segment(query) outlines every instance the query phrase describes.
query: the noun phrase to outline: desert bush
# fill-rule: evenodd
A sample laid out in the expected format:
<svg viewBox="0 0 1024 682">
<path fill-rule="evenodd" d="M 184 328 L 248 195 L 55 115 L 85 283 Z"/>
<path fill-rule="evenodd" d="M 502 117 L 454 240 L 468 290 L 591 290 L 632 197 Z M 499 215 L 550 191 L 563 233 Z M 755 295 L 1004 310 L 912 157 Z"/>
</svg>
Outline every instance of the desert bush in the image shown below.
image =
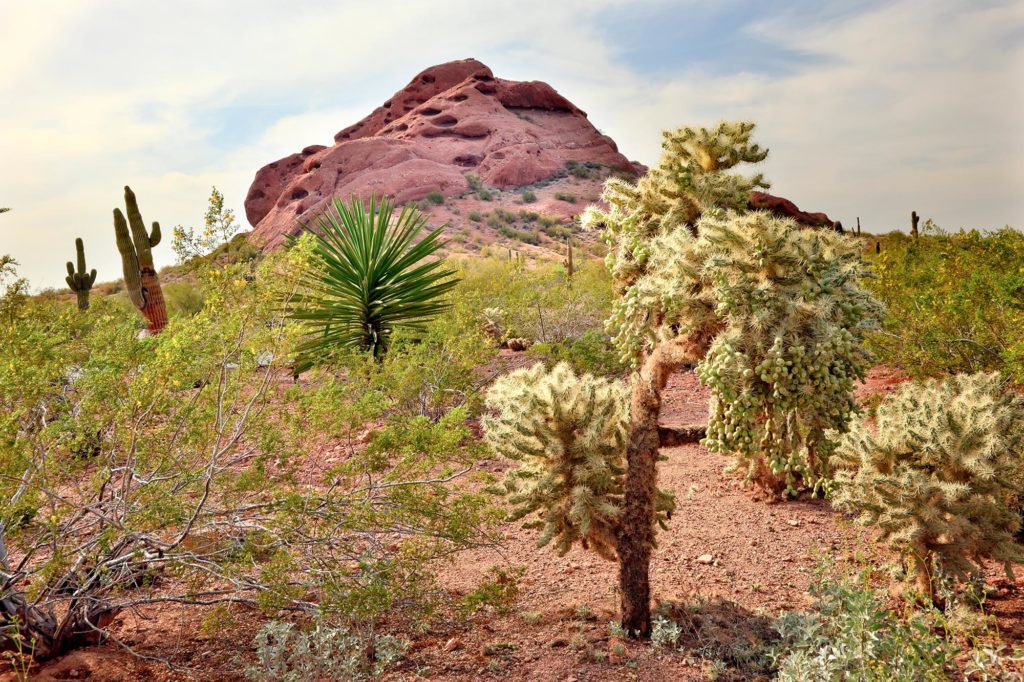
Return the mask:
<svg viewBox="0 0 1024 682">
<path fill-rule="evenodd" d="M 881 331 L 869 337 L 870 346 L 883 362 L 899 365 L 919 378 L 959 372 L 999 371 L 1018 382 L 1024 382 L 1024 341 L 1018 331 L 1024 327 L 1024 235 L 1014 229 L 1006 228 L 990 234 L 962 230 L 956 233 L 925 232 L 916 240 L 900 234 L 886 236 L 880 255 L 870 254 L 877 277 L 866 285 L 890 310 Z"/>
<path fill-rule="evenodd" d="M 271 621 L 262 626 L 252 642 L 257 656 L 257 664 L 245 667 L 245 678 L 254 682 L 308 682 L 314 680 L 348 680 L 354 682 L 379 676 L 400 660 L 411 645 L 408 641 L 388 635 L 364 635 L 354 632 L 347 627 L 318 623 L 308 630 L 302 630 L 287 622 Z"/>
<path fill-rule="evenodd" d="M 206 255 L 231 242 L 240 227 L 235 220 L 233 211 L 225 207 L 223 194 L 213 187 L 208 200 L 208 208 L 205 214 L 203 230 L 198 235 L 193 227 L 174 226 L 172 233 L 172 247 L 179 265 L 193 258 Z"/>
<path fill-rule="evenodd" d="M 192 282 L 184 281 L 176 281 L 165 284 L 162 288 L 168 311 L 172 317 L 189 317 L 197 314 L 203 309 L 204 301 L 202 290 Z"/>
<path fill-rule="evenodd" d="M 515 337 L 526 337 L 537 343 L 563 343 L 579 339 L 589 330 L 599 330 L 610 311 L 613 295 L 611 282 L 606 270 L 600 263 L 591 260 L 580 263 L 573 277 L 573 285 L 569 287 L 565 271 L 555 263 L 546 261 L 524 264 L 502 258 L 490 257 L 459 262 L 460 284 L 453 290 L 451 299 L 458 317 L 463 320 L 473 319 L 480 325 L 484 309 L 497 308 L 501 310 L 500 342 Z"/>
<path fill-rule="evenodd" d="M 494 194 L 491 190 L 485 187 L 480 187 L 476 192 L 476 197 L 480 200 L 489 202 L 493 200 Z"/>
<path fill-rule="evenodd" d="M 468 219 L 473 222 L 480 222 L 484 219 L 480 212 L 473 210 L 475 211 L 470 211 L 467 215 Z"/>
<path fill-rule="evenodd" d="M 519 567 L 508 569 L 501 566 L 494 566 L 488 570 L 479 585 L 462 598 L 460 606 L 461 610 L 466 613 L 474 613 L 485 607 L 492 609 L 501 614 L 506 614 L 510 612 L 520 593 L 520 587 L 519 582 L 525 572 L 525 567 Z"/>
<path fill-rule="evenodd" d="M 436 205 L 440 205 L 444 203 L 445 199 L 444 195 L 439 191 L 434 190 L 428 193 L 425 198 L 432 204 Z"/>
<path fill-rule="evenodd" d="M 531 203 L 536 202 L 537 198 L 536 194 L 532 191 L 528 190 L 524 190 L 520 195 L 521 203 Z"/>
<path fill-rule="evenodd" d="M 464 176 L 466 180 L 469 190 L 475 192 L 484 188 L 483 182 L 479 174 L 471 171 Z"/>
<path fill-rule="evenodd" d="M 309 230 L 311 266 L 302 279 L 304 290 L 290 298 L 290 316 L 311 328 L 307 338 L 298 348 L 298 368 L 308 367 L 337 348 L 352 348 L 371 351 L 375 357 L 383 354 L 394 331 L 399 328 L 416 332 L 447 307 L 442 296 L 455 285 L 454 271 L 446 269 L 444 259 L 430 259 L 444 244 L 439 240 L 443 227 L 432 230 L 416 241 L 425 228 L 427 218 L 416 209 L 405 206 L 398 216 L 394 216 L 394 204 L 389 200 L 372 198 L 368 207 L 355 197 L 349 206 L 336 199 L 333 208 L 319 218 L 316 232 Z"/>
<path fill-rule="evenodd" d="M 557 192 L 553 195 L 556 200 L 563 201 L 569 203 L 575 203 L 577 199 L 575 195 L 571 193 L 563 192 Z"/>
<path fill-rule="evenodd" d="M 629 366 L 621 362 L 620 355 L 604 332 L 595 328 L 585 331 L 578 339 L 568 339 L 560 342 L 534 344 L 529 351 L 531 355 L 543 360 L 550 368 L 559 362 L 567 362 L 576 372 L 592 374 L 598 376 L 623 376 L 629 371 Z"/>
<path fill-rule="evenodd" d="M 937 623 L 926 614 L 910 611 L 902 618 L 886 607 L 886 595 L 869 587 L 868 573 L 853 579 L 847 575 L 834 580 L 820 570 L 810 592 L 816 600 L 814 611 L 785 613 L 778 620 L 776 626 L 781 639 L 770 654 L 778 667 L 778 679 L 783 682 L 836 682 L 851 680 L 898 682 L 937 681 L 951 679 L 958 650 L 948 639 L 935 633 Z"/>
<path fill-rule="evenodd" d="M 427 609 L 441 595 L 430 575 L 429 562 L 487 539 L 487 526 L 498 518 L 487 495 L 461 489 L 481 451 L 466 423 L 472 401 L 468 359 L 459 364 L 458 325 L 451 323 L 453 349 L 445 356 L 445 338 L 416 344 L 398 334 L 394 356 L 375 363 L 365 354 L 348 368 L 330 362 L 300 384 L 292 382 L 288 359 L 303 330 L 281 318 L 279 295 L 309 269 L 306 249 L 273 254 L 255 267 L 242 263 L 201 273 L 208 306 L 193 316 L 174 319 L 158 337 L 137 339 L 138 319 L 111 297 L 98 297 L 83 315 L 58 299 L 28 299 L 12 289 L 0 302 L 0 337 L 5 357 L 0 376 L 0 574 L 12 586 L 0 604 L 0 647 L 22 646 L 40 660 L 101 639 L 122 611 L 167 601 L 183 604 L 247 603 L 273 616 L 281 611 L 316 613 L 337 622 L 371 619 L 390 608 Z M 325 440 L 350 450 L 335 462 L 309 461 L 310 453 L 321 453 Z"/>
<path fill-rule="evenodd" d="M 921 594 L 934 600 L 936 576 L 932 568 L 933 560 L 943 573 L 959 581 L 980 573 L 982 559 L 991 559 L 1001 564 L 1012 578 L 1012 564 L 1024 562 L 1024 549 L 1013 540 L 1021 520 L 1009 505 L 1024 482 L 1024 465 L 1020 457 L 1024 441 L 1024 399 L 1002 389 L 997 373 L 956 376 L 903 387 L 880 404 L 873 422 L 865 418 L 856 421 L 840 440 L 834 458 L 837 464 L 835 505 L 859 514 L 859 522 L 879 528 L 882 540 L 911 557 Z"/>
</svg>

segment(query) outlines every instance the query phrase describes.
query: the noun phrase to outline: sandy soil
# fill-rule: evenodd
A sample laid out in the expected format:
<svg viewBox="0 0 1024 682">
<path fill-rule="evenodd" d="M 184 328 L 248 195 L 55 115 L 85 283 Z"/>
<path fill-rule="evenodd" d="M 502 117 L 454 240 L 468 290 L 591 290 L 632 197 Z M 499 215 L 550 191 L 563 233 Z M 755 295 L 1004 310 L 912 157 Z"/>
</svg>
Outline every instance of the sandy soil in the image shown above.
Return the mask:
<svg viewBox="0 0 1024 682">
<path fill-rule="evenodd" d="M 853 558 L 877 564 L 892 558 L 870 541 L 871 533 L 850 523 L 820 499 L 771 504 L 760 500 L 733 475 L 723 473 L 730 460 L 694 444 L 665 449 L 658 483 L 676 493 L 679 506 L 666 532 L 660 533 L 651 569 L 654 598 L 673 609 L 673 617 L 685 624 L 683 638 L 692 654 L 671 654 L 650 645 L 612 639 L 608 626 L 617 612 L 616 566 L 578 548 L 561 558 L 548 548 L 537 549 L 535 532 L 508 524 L 501 548 L 469 551 L 440 570 L 440 583 L 456 597 L 474 589 L 492 567 L 523 570 L 517 601 L 505 614 L 486 609 L 468 619 L 440 618 L 421 629 L 406 627 L 414 647 L 388 680 L 553 680 L 571 682 L 590 680 L 705 680 L 715 674 L 710 660 L 731 658 L 770 634 L 770 620 L 784 610 L 805 609 L 810 603 L 806 591 L 816 565 L 826 555 L 840 562 Z M 55 660 L 31 678 L 41 680 L 240 680 L 241 660 L 250 657 L 249 644 L 261 618 L 255 613 L 235 610 L 234 625 L 212 638 L 202 633 L 203 611 L 167 605 L 126 616 L 113 630 L 116 637 L 145 656 L 169 658 L 186 670 L 136 658 L 112 642 Z M 707 395 L 691 373 L 673 376 L 663 406 L 663 425 L 699 425 L 705 423 Z M 986 578 L 998 590 L 988 604 L 1006 641 L 1024 643 L 1024 592 L 993 569 Z M 877 367 L 857 393 L 862 400 L 891 390 L 905 379 L 901 373 Z M 758 679 L 755 672 L 734 667 L 718 679 Z M 500 471 L 504 466 L 494 461 L 487 469 Z"/>
</svg>

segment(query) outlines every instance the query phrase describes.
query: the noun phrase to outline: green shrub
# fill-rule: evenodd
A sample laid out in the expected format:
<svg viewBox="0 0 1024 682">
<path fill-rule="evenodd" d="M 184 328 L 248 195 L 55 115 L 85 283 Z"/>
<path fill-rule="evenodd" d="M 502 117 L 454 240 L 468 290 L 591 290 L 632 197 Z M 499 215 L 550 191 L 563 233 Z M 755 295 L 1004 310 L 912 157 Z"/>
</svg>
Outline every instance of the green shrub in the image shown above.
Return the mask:
<svg viewBox="0 0 1024 682">
<path fill-rule="evenodd" d="M 946 639 L 935 634 L 935 623 L 924 614 L 911 611 L 903 618 L 886 608 L 887 596 L 869 587 L 869 575 L 865 574 L 856 579 L 848 577 L 833 581 L 821 571 L 810 591 L 816 600 L 815 611 L 784 613 L 776 624 L 781 640 L 770 655 L 777 661 L 779 682 L 842 682 L 850 679 L 868 682 L 901 682 L 938 681 L 950 679 L 958 650 Z"/>
<path fill-rule="evenodd" d="M 195 285 L 186 281 L 177 281 L 164 284 L 162 288 L 168 311 L 172 317 L 189 317 L 199 313 L 203 309 L 204 303 L 203 292 Z"/>
<path fill-rule="evenodd" d="M 883 540 L 912 558 L 920 591 L 934 600 L 936 578 L 931 567 L 934 560 L 944 574 L 958 580 L 981 574 L 980 560 L 987 557 L 1001 564 L 1012 578 L 1012 564 L 1024 562 L 1024 549 L 1013 540 L 1021 518 L 1010 506 L 1017 491 L 1024 486 L 1024 399 L 1002 389 L 998 374 L 955 375 L 942 381 L 906 385 L 879 404 L 873 423 L 864 417 L 856 421 L 840 440 L 833 460 L 837 467 L 835 505 L 858 514 L 860 523 L 880 528 Z"/>
<path fill-rule="evenodd" d="M 454 315 L 463 321 L 472 320 L 471 324 L 480 325 L 484 309 L 497 308 L 501 310 L 503 338 L 524 337 L 540 343 L 560 343 L 579 339 L 588 331 L 600 331 L 611 309 L 613 295 L 611 279 L 602 263 L 591 260 L 579 263 L 570 288 L 563 269 L 555 262 L 540 262 L 524 266 L 506 259 L 503 252 L 501 259 L 494 257 L 461 261 L 459 265 L 461 281 L 452 293 L 451 299 L 455 308 Z"/>
<path fill-rule="evenodd" d="M 584 162 L 576 161 L 570 161 L 566 163 L 566 168 L 571 176 L 582 179 L 590 179 L 598 176 L 601 168 L 601 164 L 588 161 Z"/>
<path fill-rule="evenodd" d="M 492 191 L 483 187 L 476 191 L 477 198 L 483 201 L 492 201 L 494 195 Z"/>
<path fill-rule="evenodd" d="M 262 626 L 252 642 L 257 654 L 257 665 L 245 667 L 245 678 L 254 682 L 309 682 L 313 680 L 348 680 L 354 682 L 379 676 L 400 660 L 410 646 L 410 642 L 388 635 L 359 635 L 344 627 L 333 627 L 319 622 L 309 631 L 300 630 L 290 623 L 272 620 Z"/>
<path fill-rule="evenodd" d="M 591 329 L 584 332 L 581 337 L 556 343 L 538 343 L 530 347 L 528 351 L 531 357 L 543 359 L 550 368 L 559 362 L 568 362 L 578 373 L 586 373 L 602 376 L 623 376 L 630 368 L 622 362 L 618 353 L 607 336 L 601 330 Z"/>
<path fill-rule="evenodd" d="M 474 192 L 483 189 L 483 183 L 480 175 L 474 172 L 466 173 L 465 177 L 469 190 Z"/>
<path fill-rule="evenodd" d="M 473 210 L 468 213 L 467 216 L 470 221 L 480 223 L 483 219 L 483 217 L 479 211 Z"/>
<path fill-rule="evenodd" d="M 574 194 L 565 192 L 557 192 L 553 195 L 556 200 L 563 201 L 569 203 L 576 203 L 577 198 Z"/>
<path fill-rule="evenodd" d="M 536 201 L 537 197 L 535 193 L 529 190 L 524 190 L 520 196 L 522 203 L 532 203 Z"/>
<path fill-rule="evenodd" d="M 508 614 L 518 598 L 520 591 L 519 582 L 525 572 L 525 567 L 519 567 L 509 570 L 499 566 L 494 566 L 489 569 L 480 584 L 473 590 L 464 596 L 461 602 L 461 609 L 467 613 L 474 613 L 484 607 L 489 607 L 501 614 Z"/>
<path fill-rule="evenodd" d="M 882 362 L 899 365 L 919 378 L 957 372 L 999 371 L 1019 382 L 1024 382 L 1024 337 L 1019 333 L 1024 326 L 1024 234 L 1008 227 L 990 234 L 962 230 L 956 233 L 923 233 L 916 241 L 900 233 L 883 238 L 881 253 L 877 255 L 870 248 L 876 279 L 867 283 L 868 288 L 887 306 L 889 313 L 881 331 L 869 337 L 870 346 Z"/>
<path fill-rule="evenodd" d="M 434 190 L 428 193 L 425 198 L 431 203 L 435 205 L 440 205 L 444 203 L 445 199 L 444 195 L 439 191 Z"/>
</svg>

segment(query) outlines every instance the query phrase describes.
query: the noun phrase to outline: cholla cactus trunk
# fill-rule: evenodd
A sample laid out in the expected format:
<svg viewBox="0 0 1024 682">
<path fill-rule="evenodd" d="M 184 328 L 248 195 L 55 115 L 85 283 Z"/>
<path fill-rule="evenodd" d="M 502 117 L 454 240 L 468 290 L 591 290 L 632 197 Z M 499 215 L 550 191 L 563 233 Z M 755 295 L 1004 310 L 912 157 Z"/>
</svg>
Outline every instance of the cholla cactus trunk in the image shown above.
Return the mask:
<svg viewBox="0 0 1024 682">
<path fill-rule="evenodd" d="M 151 249 L 160 243 L 161 235 L 159 223 L 154 221 L 152 225 L 152 231 L 147 231 L 141 217 L 136 198 L 130 188 L 125 186 L 125 200 L 128 217 L 127 221 L 119 209 L 114 209 L 114 221 L 117 244 L 122 260 L 126 290 L 131 301 L 145 316 L 150 334 L 159 333 L 168 322 L 166 307 L 153 259 Z"/>
<path fill-rule="evenodd" d="M 623 511 L 616 535 L 616 549 L 619 560 L 619 574 L 621 626 L 646 638 L 651 630 L 649 566 L 654 543 L 654 523 L 657 500 L 656 467 L 660 445 L 658 426 L 663 390 L 671 373 L 685 366 L 693 367 L 704 356 L 717 329 L 677 338 L 659 345 L 647 356 L 633 381 L 630 408 L 631 421 L 629 428 L 626 453 L 627 470 L 624 491 Z"/>
</svg>

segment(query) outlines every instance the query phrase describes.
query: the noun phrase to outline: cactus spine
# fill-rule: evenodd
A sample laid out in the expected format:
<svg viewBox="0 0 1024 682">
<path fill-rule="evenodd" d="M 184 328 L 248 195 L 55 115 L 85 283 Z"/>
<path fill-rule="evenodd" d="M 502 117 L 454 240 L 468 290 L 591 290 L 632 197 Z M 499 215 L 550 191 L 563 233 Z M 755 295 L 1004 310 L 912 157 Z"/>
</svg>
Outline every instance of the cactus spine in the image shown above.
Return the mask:
<svg viewBox="0 0 1024 682">
<path fill-rule="evenodd" d="M 153 261 L 151 249 L 160 243 L 161 235 L 159 222 L 153 221 L 151 231 L 147 232 L 140 213 L 135 195 L 128 186 L 125 186 L 125 201 L 128 218 L 116 207 L 113 212 L 116 240 L 122 261 L 126 290 L 131 301 L 143 314 L 147 320 L 149 333 L 156 334 L 167 324 L 167 312 L 162 292 Z"/>
<path fill-rule="evenodd" d="M 87 273 L 86 268 L 83 239 L 76 238 L 77 271 L 72 261 L 66 264 L 68 274 L 65 279 L 71 291 L 75 292 L 77 296 L 77 303 L 79 310 L 87 310 L 89 306 L 89 293 L 96 279 L 97 271 L 93 269 Z"/>
</svg>

